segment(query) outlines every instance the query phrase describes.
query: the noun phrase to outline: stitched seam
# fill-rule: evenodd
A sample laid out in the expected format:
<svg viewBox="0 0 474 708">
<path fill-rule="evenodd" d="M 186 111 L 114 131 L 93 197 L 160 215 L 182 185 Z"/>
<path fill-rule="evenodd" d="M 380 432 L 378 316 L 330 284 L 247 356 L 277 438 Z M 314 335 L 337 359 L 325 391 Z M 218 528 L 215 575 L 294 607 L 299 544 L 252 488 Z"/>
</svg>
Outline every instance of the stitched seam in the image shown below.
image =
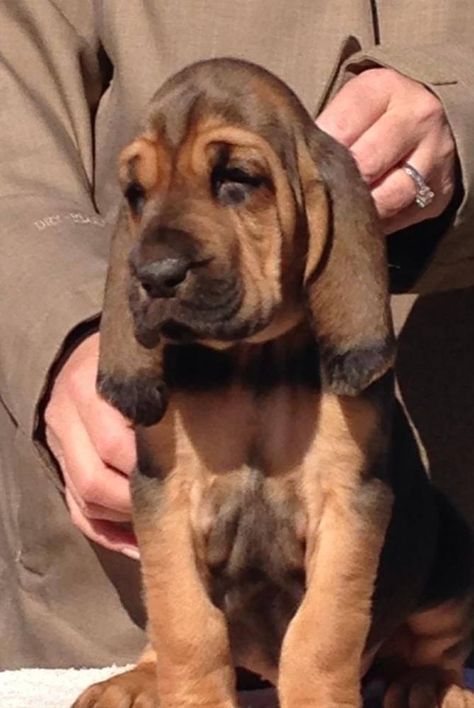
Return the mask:
<svg viewBox="0 0 474 708">
<path fill-rule="evenodd" d="M 91 51 L 95 51 L 94 45 L 84 36 L 79 32 L 77 28 L 65 14 L 63 10 L 59 8 L 57 4 L 56 5 L 56 0 L 50 0 L 51 4 L 56 10 L 58 13 L 73 31 L 76 35 L 84 44 L 88 46 Z"/>
<path fill-rule="evenodd" d="M 0 394 L 0 405 L 4 410 L 7 415 L 15 427 L 18 428 L 19 426 L 18 422 L 13 413 L 9 407 L 6 403 L 3 397 Z"/>
<path fill-rule="evenodd" d="M 374 37 L 374 41 L 375 45 L 380 45 L 380 27 L 378 9 L 376 0 L 370 0 L 371 13 Z"/>
</svg>

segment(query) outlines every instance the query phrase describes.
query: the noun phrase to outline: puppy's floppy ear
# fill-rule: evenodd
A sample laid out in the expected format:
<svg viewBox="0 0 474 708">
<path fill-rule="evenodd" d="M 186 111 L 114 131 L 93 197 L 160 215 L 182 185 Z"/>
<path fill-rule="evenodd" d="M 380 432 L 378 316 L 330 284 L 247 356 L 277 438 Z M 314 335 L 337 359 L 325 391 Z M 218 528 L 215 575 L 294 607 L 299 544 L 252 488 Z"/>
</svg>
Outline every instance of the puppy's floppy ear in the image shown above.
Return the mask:
<svg viewBox="0 0 474 708">
<path fill-rule="evenodd" d="M 389 302 L 385 244 L 375 207 L 367 187 L 363 181 L 349 152 L 311 123 L 297 142 L 298 164 L 302 204 L 305 211 L 308 235 L 307 254 L 304 279 L 307 298 L 320 351 L 322 383 L 325 388 L 338 395 L 356 395 L 381 376 L 392 366 L 394 355 L 394 339 Z"/>
<path fill-rule="evenodd" d="M 166 410 L 166 390 L 162 375 L 162 346 L 158 343 L 154 349 L 146 349 L 137 342 L 134 332 L 134 325 L 129 303 L 130 278 L 129 255 L 136 241 L 128 219 L 127 211 L 124 205 L 112 243 L 100 332 L 100 345 L 99 368 L 97 387 L 100 394 L 123 414 L 133 422 L 140 425 L 150 425 L 159 421 Z"/>
</svg>

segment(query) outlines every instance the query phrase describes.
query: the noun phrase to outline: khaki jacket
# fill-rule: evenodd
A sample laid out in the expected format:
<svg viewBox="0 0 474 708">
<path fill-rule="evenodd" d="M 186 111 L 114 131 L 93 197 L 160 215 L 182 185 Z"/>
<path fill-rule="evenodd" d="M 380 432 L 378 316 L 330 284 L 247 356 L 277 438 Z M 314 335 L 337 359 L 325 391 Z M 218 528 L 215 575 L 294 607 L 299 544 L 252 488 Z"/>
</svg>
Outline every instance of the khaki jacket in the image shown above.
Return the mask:
<svg viewBox="0 0 474 708">
<path fill-rule="evenodd" d="M 213 56 L 243 57 L 262 64 L 288 82 L 315 116 L 348 75 L 374 65 L 389 66 L 428 86 L 442 100 L 457 144 L 463 188 L 463 197 L 449 225 L 441 220 L 410 234 L 392 237 L 394 280 L 412 284 L 416 292 L 431 293 L 417 302 L 402 333 L 399 368 L 401 390 L 427 450 L 434 476 L 453 492 L 462 487 L 458 501 L 474 520 L 474 501 L 470 476 L 474 468 L 473 418 L 474 400 L 473 377 L 463 374 L 474 359 L 474 198 L 471 191 L 474 177 L 474 3 L 470 0 L 233 0 L 4 0 L 0 5 L 0 525 L 0 578 L 2 605 L 0 612 L 0 668 L 30 665 L 97 665 L 132 660 L 143 644 L 137 569 L 133 562 L 92 548 L 71 524 L 60 493 L 60 481 L 34 439 L 39 407 L 53 362 L 100 312 L 109 238 L 117 213 L 119 196 L 115 175 L 117 152 L 135 133 L 150 97 L 167 76 L 191 62 Z M 396 305 L 400 327 L 413 300 L 405 296 Z"/>
</svg>

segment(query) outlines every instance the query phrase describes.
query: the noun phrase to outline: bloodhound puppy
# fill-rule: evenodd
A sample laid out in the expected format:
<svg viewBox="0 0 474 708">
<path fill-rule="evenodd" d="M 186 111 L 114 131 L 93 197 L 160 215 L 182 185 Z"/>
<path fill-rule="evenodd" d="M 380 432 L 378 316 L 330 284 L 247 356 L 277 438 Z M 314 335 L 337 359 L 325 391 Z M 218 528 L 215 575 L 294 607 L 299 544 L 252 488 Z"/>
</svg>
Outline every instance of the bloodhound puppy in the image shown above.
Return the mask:
<svg viewBox="0 0 474 708">
<path fill-rule="evenodd" d="M 374 205 L 349 153 L 316 127 L 293 93 L 280 80 L 255 65 L 228 58 L 197 63 L 168 80 L 154 97 L 143 133 L 122 152 L 119 175 L 126 200 L 113 244 L 102 325 L 99 388 L 103 396 L 135 423 L 139 466 L 133 479 L 134 522 L 142 560 L 150 645 L 135 669 L 89 689 L 75 703 L 76 708 L 138 706 L 236 708 L 234 666 L 246 667 L 277 684 L 281 708 L 353 708 L 361 705 L 361 680 L 369 669 L 387 680 L 386 708 L 460 708 L 474 703 L 462 686 L 462 665 L 469 651 L 472 622 L 471 540 L 464 523 L 430 485 L 393 392 L 394 338 L 390 315 L 384 243 Z"/>
</svg>

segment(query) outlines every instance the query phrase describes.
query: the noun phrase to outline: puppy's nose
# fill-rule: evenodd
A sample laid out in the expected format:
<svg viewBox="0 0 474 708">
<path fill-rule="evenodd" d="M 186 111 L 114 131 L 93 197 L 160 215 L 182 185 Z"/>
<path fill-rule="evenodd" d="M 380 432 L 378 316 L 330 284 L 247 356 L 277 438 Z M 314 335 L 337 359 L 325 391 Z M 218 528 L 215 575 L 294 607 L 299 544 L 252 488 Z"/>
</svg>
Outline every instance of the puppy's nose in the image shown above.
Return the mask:
<svg viewBox="0 0 474 708">
<path fill-rule="evenodd" d="M 191 261 L 183 257 L 167 257 L 162 259 L 139 265 L 136 270 L 137 276 L 142 286 L 149 296 L 153 298 L 164 297 L 174 297 L 177 286 L 185 280 L 187 274 L 191 267 Z"/>
</svg>

